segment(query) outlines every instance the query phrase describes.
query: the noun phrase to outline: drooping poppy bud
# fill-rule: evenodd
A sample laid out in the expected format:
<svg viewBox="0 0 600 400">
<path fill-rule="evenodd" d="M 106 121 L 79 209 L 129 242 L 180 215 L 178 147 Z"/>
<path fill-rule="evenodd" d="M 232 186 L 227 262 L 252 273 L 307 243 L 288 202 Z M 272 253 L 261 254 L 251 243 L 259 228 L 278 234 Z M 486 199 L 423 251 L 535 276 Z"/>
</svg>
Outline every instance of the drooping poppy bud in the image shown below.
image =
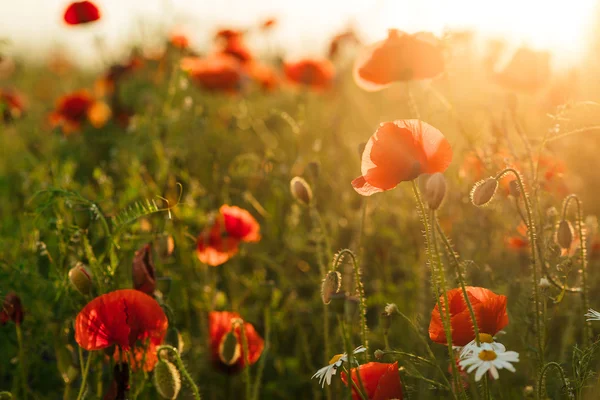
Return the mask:
<svg viewBox="0 0 600 400">
<path fill-rule="evenodd" d="M 337 271 L 329 271 L 323 280 L 321 293 L 323 302 L 325 304 L 329 304 L 331 300 L 331 296 L 338 293 L 340 289 L 341 285 L 342 275 Z"/>
<path fill-rule="evenodd" d="M 134 288 L 147 294 L 152 295 L 156 287 L 155 273 L 155 269 L 152 257 L 152 249 L 150 244 L 147 244 L 136 252 L 133 260 L 132 273 Z"/>
<path fill-rule="evenodd" d="M 20 298 L 16 293 L 11 292 L 6 295 L 0 311 L 0 325 L 5 325 L 8 321 L 12 321 L 19 326 L 23 320 L 23 310 Z"/>
<path fill-rule="evenodd" d="M 82 263 L 78 262 L 74 267 L 69 270 L 68 275 L 69 280 L 72 286 L 79 292 L 84 295 L 88 295 L 91 291 L 93 286 L 93 282 L 92 273 L 90 269 Z"/>
<path fill-rule="evenodd" d="M 309 184 L 303 178 L 296 176 L 290 182 L 290 190 L 294 198 L 301 203 L 307 206 L 311 203 L 313 195 L 312 190 Z"/>
<path fill-rule="evenodd" d="M 475 184 L 473 188 L 470 193 L 471 201 L 474 205 L 480 207 L 485 205 L 489 203 L 492 199 L 495 194 L 498 187 L 498 181 L 496 178 L 490 177 Z"/>
<path fill-rule="evenodd" d="M 570 248 L 573 241 L 573 228 L 570 222 L 566 220 L 562 219 L 559 223 L 556 232 L 555 238 L 556 242 L 561 248 L 566 250 Z"/>
<path fill-rule="evenodd" d="M 176 399 L 181 388 L 181 377 L 179 372 L 175 365 L 168 361 L 164 360 L 160 360 L 155 367 L 154 372 L 154 385 L 159 395 L 165 399 Z"/>
<path fill-rule="evenodd" d="M 445 196 L 446 191 L 447 187 L 446 181 L 443 174 L 438 172 L 439 173 L 435 173 L 428 178 L 425 187 L 425 191 L 424 196 L 429 208 L 433 210 L 437 210 L 440 206 Z"/>
</svg>

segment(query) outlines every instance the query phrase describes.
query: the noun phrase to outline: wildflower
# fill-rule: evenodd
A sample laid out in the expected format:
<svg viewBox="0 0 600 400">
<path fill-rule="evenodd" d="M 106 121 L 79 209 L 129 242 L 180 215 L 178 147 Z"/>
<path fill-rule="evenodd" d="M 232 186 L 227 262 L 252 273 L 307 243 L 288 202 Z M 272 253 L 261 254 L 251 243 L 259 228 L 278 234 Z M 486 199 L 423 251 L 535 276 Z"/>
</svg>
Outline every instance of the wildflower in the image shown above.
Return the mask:
<svg viewBox="0 0 600 400">
<path fill-rule="evenodd" d="M 384 314 L 387 316 L 391 316 L 395 314 L 399 314 L 399 311 L 397 305 L 394 303 L 387 303 L 384 309 Z"/>
<path fill-rule="evenodd" d="M 4 89 L 0 89 L 0 117 L 5 122 L 9 122 L 19 118 L 24 114 L 25 110 L 25 102 L 23 96 L 19 93 L 13 90 Z"/>
<path fill-rule="evenodd" d="M 452 150 L 448 141 L 440 131 L 427 123 L 414 119 L 382 123 L 369 140 L 362 154 L 361 170 L 362 175 L 352 181 L 352 185 L 359 194 L 366 196 L 395 188 L 400 182 L 414 180 L 421 174 L 441 172 L 446 170 L 452 159 Z"/>
<path fill-rule="evenodd" d="M 180 65 L 182 70 L 188 73 L 194 82 L 205 89 L 213 91 L 235 92 L 239 89 L 242 77 L 242 73 L 240 65 L 237 59 L 232 56 L 224 54 L 215 54 L 205 58 L 191 57 L 186 57 L 182 59 Z"/>
<path fill-rule="evenodd" d="M 6 296 L 0 308 L 0 325 L 4 325 L 10 321 L 12 321 L 19 326 L 22 322 L 24 316 L 22 304 L 19 296 L 13 292 L 9 292 Z"/>
<path fill-rule="evenodd" d="M 516 371 L 511 363 L 519 362 L 519 353 L 512 351 L 508 351 L 497 349 L 495 350 L 481 347 L 476 350 L 468 357 L 460 361 L 460 366 L 466 369 L 467 373 L 475 371 L 475 380 L 479 381 L 485 373 L 489 371 L 494 379 L 498 379 L 499 377 L 498 369 L 507 369 L 512 372 Z"/>
<path fill-rule="evenodd" d="M 444 61 L 442 51 L 436 38 L 430 33 L 420 32 L 412 35 L 395 29 L 389 29 L 387 38 L 365 49 L 357 58 L 354 65 L 354 79 L 358 86 L 367 91 L 381 90 L 393 82 L 402 81 L 430 79 L 436 77 L 444 71 Z"/>
<path fill-rule="evenodd" d="M 209 313 L 209 330 L 211 354 L 213 365 L 217 368 L 226 373 L 235 373 L 241 371 L 246 365 L 247 358 L 249 365 L 256 363 L 260 357 L 264 348 L 264 342 L 255 329 L 252 324 L 243 321 L 238 313 L 223 311 L 214 311 Z M 244 354 L 244 347 L 242 341 L 241 326 L 243 326 L 247 342 L 248 354 Z"/>
<path fill-rule="evenodd" d="M 85 24 L 99 20 L 101 16 L 100 12 L 98 8 L 93 2 L 87 1 L 82 1 L 80 2 L 74 2 L 70 4 L 67 8 L 64 13 L 63 19 L 67 25 L 76 25 Z"/>
<path fill-rule="evenodd" d="M 329 46 L 328 55 L 329 59 L 333 59 L 337 57 L 342 47 L 347 44 L 359 44 L 360 42 L 356 34 L 351 28 L 347 30 L 334 36 L 331 41 Z"/>
<path fill-rule="evenodd" d="M 69 270 L 68 275 L 69 280 L 73 287 L 82 294 L 86 295 L 90 293 L 93 287 L 92 274 L 89 268 L 79 261 L 74 267 Z"/>
<path fill-rule="evenodd" d="M 288 62 L 284 63 L 284 71 L 285 75 L 289 81 L 319 91 L 324 90 L 330 87 L 333 81 L 335 74 L 335 66 L 328 60 L 304 59 L 294 62 Z"/>
<path fill-rule="evenodd" d="M 267 65 L 256 62 L 252 62 L 245 65 L 244 69 L 248 76 L 258 84 L 263 90 L 267 91 L 271 91 L 275 89 L 279 84 L 279 78 L 277 72 L 271 67 Z"/>
<path fill-rule="evenodd" d="M 89 351 L 99 350 L 116 345 L 115 357 L 118 361 L 123 355 L 120 351 L 132 353 L 134 363 L 133 368 L 142 366 L 147 372 L 152 369 L 157 360 L 156 347 L 161 344 L 167 332 L 168 322 L 166 315 L 156 300 L 144 293 L 133 289 L 124 289 L 107 293 L 94 299 L 86 305 L 76 317 L 75 326 L 75 339 L 82 348 Z M 143 359 L 145 364 L 140 364 Z"/>
<path fill-rule="evenodd" d="M 222 264 L 238 252 L 239 242 L 258 242 L 260 239 L 260 227 L 258 223 L 248 211 L 235 206 L 223 205 L 211 225 L 205 228 L 198 238 L 197 245 L 197 255 L 200 261 L 212 266 L 217 266 Z"/>
<path fill-rule="evenodd" d="M 190 44 L 189 39 L 187 35 L 181 31 L 177 30 L 176 30 L 172 32 L 171 32 L 168 40 L 171 45 L 176 48 L 179 49 L 183 50 L 188 48 Z"/>
<path fill-rule="evenodd" d="M 508 324 L 508 315 L 506 311 L 506 297 L 502 295 L 497 295 L 486 288 L 466 286 L 466 291 L 475 315 L 480 334 L 494 335 Z M 458 288 L 447 291 L 449 311 L 451 321 L 452 343 L 456 346 L 464 346 L 474 339 L 475 335 L 470 313 L 464 298 L 462 289 Z M 429 327 L 429 335 L 431 340 L 444 345 L 447 341 L 437 303 L 433 310 Z M 440 303 L 444 304 L 443 295 L 440 299 Z"/>
<path fill-rule="evenodd" d="M 361 381 L 364 388 L 364 395 L 370 400 L 403 399 L 403 394 L 398 367 L 398 361 L 392 364 L 375 362 L 369 362 L 351 370 L 351 376 L 353 381 L 356 386 L 362 389 L 360 385 Z M 359 400 L 362 398 L 353 384 L 352 395 L 353 400 Z M 344 383 L 348 385 L 348 380 L 346 374 L 342 371 L 341 378 Z M 360 374 L 360 380 L 357 378 Z"/>
<path fill-rule="evenodd" d="M 134 288 L 147 294 L 152 295 L 156 287 L 155 272 L 154 263 L 152 257 L 152 249 L 151 244 L 146 244 L 135 253 L 132 266 L 132 275 Z"/>
<path fill-rule="evenodd" d="M 510 236 L 506 237 L 505 242 L 509 249 L 518 252 L 526 251 L 529 246 L 528 232 L 527 225 L 522 222 L 518 225 L 517 229 L 517 234 Z"/>
<path fill-rule="evenodd" d="M 546 277 L 542 277 L 539 282 L 538 285 L 540 288 L 545 289 L 550 287 L 551 286 L 550 282 Z"/>
<path fill-rule="evenodd" d="M 92 123 L 94 127 L 101 127 L 110 117 L 110 110 L 106 104 L 95 100 L 87 90 L 80 90 L 64 96 L 58 99 L 55 110 L 50 116 L 50 122 L 53 127 L 60 127 L 65 135 L 71 134 L 81 129 L 82 124 L 88 120 Z"/>
<path fill-rule="evenodd" d="M 521 47 L 515 52 L 512 58 L 501 71 L 494 74 L 495 82 L 508 89 L 529 92 L 533 92 L 546 85 L 550 74 L 550 54 L 544 51 L 538 52 L 525 47 Z"/>
<path fill-rule="evenodd" d="M 600 312 L 594 310 L 590 308 L 586 314 L 583 315 L 586 317 L 586 321 L 600 321 Z"/>
<path fill-rule="evenodd" d="M 331 383 L 332 376 L 337 374 L 337 370 L 341 367 L 343 363 L 348 362 L 348 357 L 347 353 L 343 353 L 334 356 L 330 361 L 328 365 L 318 370 L 311 378 L 312 379 L 317 378 L 323 388 L 326 382 L 329 386 Z M 366 348 L 364 346 L 360 346 L 353 350 L 353 355 L 357 355 L 366 351 Z M 357 363 L 355 359 L 352 360 Z"/>
<path fill-rule="evenodd" d="M 238 60 L 242 63 L 246 63 L 251 62 L 254 58 L 245 43 L 242 36 L 234 36 L 226 39 L 224 47 L 220 51 L 220 53 L 232 56 Z"/>
<path fill-rule="evenodd" d="M 506 350 L 504 345 L 500 343 L 495 341 L 495 338 L 491 335 L 483 333 L 478 334 L 479 342 L 479 346 L 475 339 L 470 342 L 461 348 L 459 355 L 459 359 L 463 359 L 468 357 L 472 355 L 472 353 L 476 351 L 480 348 L 488 350 L 501 351 L 501 352 Z"/>
<path fill-rule="evenodd" d="M 474 185 L 471 191 L 470 196 L 472 204 L 476 206 L 483 206 L 487 204 L 491 201 L 495 194 L 497 190 L 498 186 L 498 179 L 491 177 L 480 181 Z"/>
</svg>

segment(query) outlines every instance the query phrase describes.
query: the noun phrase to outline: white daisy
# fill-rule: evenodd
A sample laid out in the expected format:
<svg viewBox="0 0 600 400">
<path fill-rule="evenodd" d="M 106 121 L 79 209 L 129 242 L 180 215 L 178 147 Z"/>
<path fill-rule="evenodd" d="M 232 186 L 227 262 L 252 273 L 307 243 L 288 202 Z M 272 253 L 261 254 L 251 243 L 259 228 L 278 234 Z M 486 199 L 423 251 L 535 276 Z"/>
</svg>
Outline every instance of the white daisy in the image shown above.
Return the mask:
<svg viewBox="0 0 600 400">
<path fill-rule="evenodd" d="M 500 343 L 494 341 L 495 338 L 488 334 L 483 334 L 483 333 L 479 335 L 480 346 L 478 346 L 475 340 L 470 342 L 462 348 L 459 355 L 460 359 L 464 359 L 469 357 L 476 351 L 480 348 L 484 350 L 490 350 L 498 352 L 505 352 L 506 350 L 505 346 Z"/>
<path fill-rule="evenodd" d="M 328 365 L 318 370 L 310 379 L 318 378 L 320 383 L 324 388 L 325 382 L 329 385 L 331 384 L 332 375 L 336 375 L 338 369 L 344 362 L 348 362 L 348 355 L 345 353 L 334 356 L 331 360 Z M 367 350 L 364 346 L 359 346 L 353 351 L 353 355 L 359 354 Z M 354 360 L 357 364 L 356 360 Z"/>
<path fill-rule="evenodd" d="M 459 362 L 460 367 L 466 370 L 467 374 L 476 370 L 475 376 L 475 380 L 479 381 L 486 372 L 490 371 L 494 379 L 498 379 L 499 377 L 498 369 L 506 369 L 515 373 L 515 369 L 511 363 L 519 362 L 519 353 L 512 351 L 497 351 L 480 347 L 476 347 L 475 351 L 469 356 Z M 492 348 L 487 343 L 488 348 Z"/>
<path fill-rule="evenodd" d="M 589 312 L 583 315 L 587 317 L 586 321 L 600 321 L 600 312 L 594 310 L 590 308 L 588 311 Z"/>
</svg>

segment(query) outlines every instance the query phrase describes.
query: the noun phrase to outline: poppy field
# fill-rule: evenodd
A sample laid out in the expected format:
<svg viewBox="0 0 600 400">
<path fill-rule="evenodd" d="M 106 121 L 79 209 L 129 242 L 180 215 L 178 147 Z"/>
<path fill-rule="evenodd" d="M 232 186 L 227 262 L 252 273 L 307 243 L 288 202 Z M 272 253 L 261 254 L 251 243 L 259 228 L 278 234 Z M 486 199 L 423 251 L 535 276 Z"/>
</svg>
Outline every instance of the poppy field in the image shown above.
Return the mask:
<svg viewBox="0 0 600 400">
<path fill-rule="evenodd" d="M 104 58 L 101 70 L 80 68 L 60 51 L 39 63 L 8 55 L 9 42 L 0 42 L 0 400 L 165 399 L 415 399 L 571 399 L 600 399 L 600 282 L 599 181 L 598 161 L 600 122 L 599 43 L 591 43 L 584 58 L 572 68 L 557 67 L 552 52 L 494 39 L 481 40 L 474 31 L 447 30 L 443 35 L 389 28 L 388 34 L 371 43 L 350 27 L 334 36 L 319 56 L 288 57 L 283 49 L 252 44 L 268 40 L 280 22 L 273 17 L 247 26 L 225 26 L 216 31 L 199 31 L 211 45 L 200 49 L 192 44 L 189 33 L 176 27 L 156 33 L 154 48 L 133 42 L 124 57 Z M 101 2 L 82 1 L 67 4 L 59 19 L 75 35 L 105 18 Z"/>
</svg>

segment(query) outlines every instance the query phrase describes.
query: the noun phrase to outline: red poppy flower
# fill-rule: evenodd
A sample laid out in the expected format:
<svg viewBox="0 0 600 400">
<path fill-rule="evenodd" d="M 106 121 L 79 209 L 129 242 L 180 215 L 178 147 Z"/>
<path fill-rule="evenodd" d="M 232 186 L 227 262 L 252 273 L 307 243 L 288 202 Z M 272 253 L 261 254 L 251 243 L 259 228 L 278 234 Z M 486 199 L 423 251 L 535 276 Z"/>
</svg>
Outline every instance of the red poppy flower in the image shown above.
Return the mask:
<svg viewBox="0 0 600 400">
<path fill-rule="evenodd" d="M 238 207 L 234 206 L 223 205 L 220 209 L 212 224 L 208 227 L 199 235 L 197 243 L 197 255 L 200 261 L 212 266 L 217 266 L 224 263 L 237 253 L 240 242 L 258 242 L 260 239 L 260 227 L 258 223 L 249 212 Z"/>
<path fill-rule="evenodd" d="M 176 31 L 175 31 L 170 34 L 169 39 L 169 43 L 174 47 L 180 49 L 186 49 L 188 48 L 190 43 L 189 40 L 188 36 L 182 32 Z"/>
<path fill-rule="evenodd" d="M 21 94 L 13 90 L 0 89 L 0 114 L 5 122 L 9 122 L 15 119 L 20 118 L 24 114 L 25 110 L 25 102 Z"/>
<path fill-rule="evenodd" d="M 493 336 L 508 324 L 508 315 L 506 311 L 506 296 L 496 294 L 486 288 L 467 286 L 466 290 L 473 309 L 480 333 L 488 334 Z M 447 292 L 449 304 L 449 308 L 451 320 L 452 340 L 453 345 L 458 346 L 463 346 L 474 340 L 475 336 L 471 316 L 463 296 L 462 290 L 458 288 Z M 429 330 L 430 339 L 437 343 L 446 344 L 446 338 L 437 303 L 432 312 Z M 441 304 L 443 304 L 443 295 L 440 299 Z"/>
<path fill-rule="evenodd" d="M 518 49 L 515 53 L 512 58 L 501 71 L 495 74 L 495 81 L 506 88 L 512 90 L 518 90 L 528 92 L 532 92 L 537 90 L 546 85 L 550 75 L 550 53 L 543 51 L 535 51 L 524 47 Z"/>
<path fill-rule="evenodd" d="M 286 76 L 291 82 L 309 87 L 316 90 L 324 90 L 331 86 L 335 73 L 335 68 L 329 60 L 304 59 L 293 63 L 284 63 L 284 72 Z"/>
<path fill-rule="evenodd" d="M 236 58 L 242 63 L 246 63 L 252 60 L 253 57 L 250 51 L 247 47 L 244 41 L 242 36 L 234 36 L 228 39 L 227 39 L 221 53 L 230 55 Z"/>
<path fill-rule="evenodd" d="M 256 62 L 251 62 L 246 65 L 245 69 L 247 73 L 260 87 L 266 91 L 272 91 L 278 86 L 279 82 L 279 78 L 276 71 L 271 67 L 267 65 Z"/>
<path fill-rule="evenodd" d="M 528 231 L 527 227 L 525 223 L 521 222 L 517 228 L 517 234 L 512 236 L 508 236 L 505 240 L 507 247 L 512 250 L 518 252 L 527 252 L 529 245 Z"/>
<path fill-rule="evenodd" d="M 369 362 L 351 370 L 352 379 L 359 388 L 361 380 L 364 387 L 364 393 L 369 400 L 380 400 L 403 399 L 403 392 L 397 362 L 392 364 L 373 362 Z M 352 396 L 353 400 L 359 400 L 362 398 L 353 386 Z M 348 384 L 347 373 L 341 372 L 341 378 L 344 383 Z M 360 377 L 360 382 L 357 375 L 357 370 Z"/>
<path fill-rule="evenodd" d="M 328 55 L 330 59 L 335 58 L 338 54 L 343 45 L 348 44 L 359 44 L 360 41 L 353 30 L 349 30 L 336 35 L 332 39 L 329 46 Z"/>
<path fill-rule="evenodd" d="M 435 37 L 430 33 L 420 32 L 412 35 L 397 30 L 391 29 L 388 34 L 388 38 L 373 45 L 364 50 L 357 58 L 354 65 L 354 78 L 358 86 L 368 91 L 380 90 L 392 83 L 398 81 L 420 80 L 433 78 L 444 72 L 444 61 L 442 51 Z"/>
<path fill-rule="evenodd" d="M 226 373 L 235 373 L 241 371 L 246 365 L 245 359 L 248 358 L 249 365 L 256 363 L 260 357 L 264 348 L 264 342 L 251 324 L 247 322 L 243 322 L 248 348 L 248 353 L 247 358 L 244 353 L 244 348 L 242 341 L 240 326 L 235 324 L 236 320 L 241 320 L 240 315 L 234 312 L 218 311 L 209 312 L 209 331 L 212 362 L 215 367 Z"/>
<path fill-rule="evenodd" d="M 75 319 L 75 339 L 80 346 L 88 351 L 104 349 L 113 345 L 117 346 L 115 357 L 119 357 L 119 348 L 123 351 L 128 353 L 132 351 L 134 360 L 141 362 L 145 354 L 145 370 L 151 370 L 157 360 L 155 350 L 156 346 L 161 344 L 167 332 L 168 322 L 166 315 L 156 300 L 144 293 L 134 289 L 123 289 L 104 294 L 94 299 L 85 306 Z"/>
<path fill-rule="evenodd" d="M 136 252 L 133 260 L 132 273 L 134 288 L 147 294 L 152 295 L 156 287 L 155 274 L 155 269 L 152 257 L 152 248 L 150 244 L 147 244 Z"/>
<path fill-rule="evenodd" d="M 96 21 L 100 19 L 100 12 L 97 6 L 93 3 L 89 1 L 83 1 L 79 2 L 74 2 L 69 5 L 65 11 L 64 16 L 64 20 L 66 24 L 71 25 L 75 25 L 84 24 Z"/>
<path fill-rule="evenodd" d="M 56 109 L 50 116 L 50 122 L 53 127 L 60 126 L 64 134 L 68 135 L 79 130 L 85 121 L 89 120 L 93 126 L 98 128 L 104 125 L 111 115 L 111 110 L 105 103 L 96 101 L 87 90 L 81 90 L 59 98 L 57 102 Z"/>
<path fill-rule="evenodd" d="M 262 22 L 260 26 L 261 28 L 261 30 L 268 30 L 272 28 L 277 24 L 277 20 L 274 18 L 268 18 Z"/>
<path fill-rule="evenodd" d="M 22 322 L 24 316 L 22 304 L 19 296 L 13 292 L 9 292 L 6 296 L 4 300 L 0 306 L 0 325 L 4 325 L 10 321 L 12 321 L 19 326 Z"/>
<path fill-rule="evenodd" d="M 216 54 L 203 59 L 196 57 L 186 57 L 181 60 L 181 66 L 182 70 L 186 71 L 195 82 L 202 87 L 208 90 L 232 92 L 237 91 L 240 87 L 242 76 L 241 68 L 239 62 L 235 57 L 224 54 Z"/>
<path fill-rule="evenodd" d="M 378 192 L 392 189 L 401 182 L 413 180 L 422 174 L 427 173 L 445 172 L 452 159 L 452 150 L 449 143 L 441 132 L 432 126 L 419 120 L 413 119 L 411 120 L 400 120 L 382 123 L 375 133 L 371 137 L 366 145 L 362 155 L 361 171 L 363 175 L 351 181 L 354 188 L 360 195 L 369 196 Z"/>
<path fill-rule="evenodd" d="M 220 39 L 228 40 L 235 37 L 242 37 L 244 34 L 244 32 L 239 30 L 231 29 L 228 28 L 217 31 L 215 37 L 216 40 L 222 40 Z"/>
</svg>

